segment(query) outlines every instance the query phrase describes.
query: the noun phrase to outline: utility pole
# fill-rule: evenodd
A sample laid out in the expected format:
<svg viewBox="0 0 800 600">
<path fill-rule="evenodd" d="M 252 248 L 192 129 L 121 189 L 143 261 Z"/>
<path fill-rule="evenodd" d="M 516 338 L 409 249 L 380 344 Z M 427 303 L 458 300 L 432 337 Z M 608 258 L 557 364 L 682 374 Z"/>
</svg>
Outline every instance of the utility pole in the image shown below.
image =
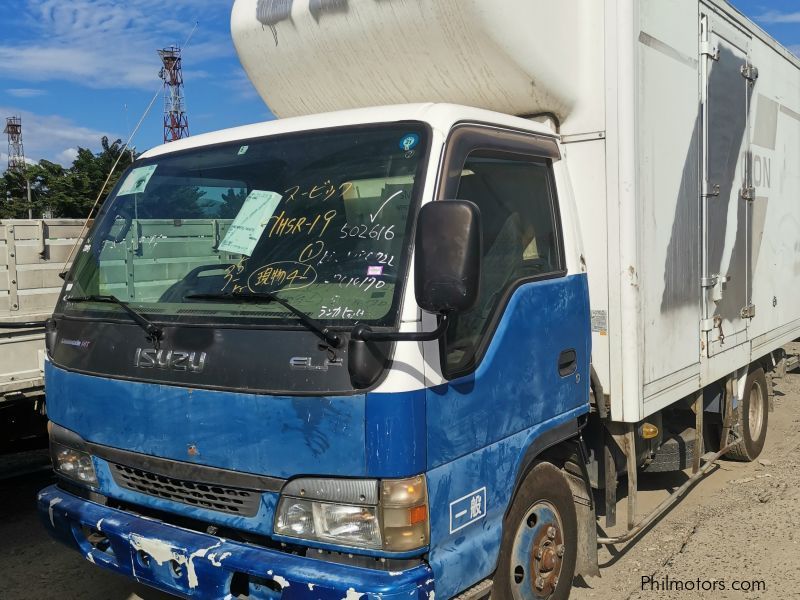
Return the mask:
<svg viewBox="0 0 800 600">
<path fill-rule="evenodd" d="M 28 207 L 28 218 L 33 219 L 32 208 L 32 202 L 30 182 L 28 178 L 25 174 L 26 166 L 24 155 L 24 148 L 22 140 L 22 126 L 21 117 L 14 116 L 12 117 L 7 117 L 4 132 L 8 137 L 8 171 L 13 172 L 17 172 L 25 178 Z"/>
<path fill-rule="evenodd" d="M 164 104 L 163 137 L 165 143 L 189 137 L 188 117 L 186 113 L 182 67 L 181 48 L 177 46 L 172 46 L 158 51 L 163 65 L 159 75 L 164 83 Z"/>
</svg>

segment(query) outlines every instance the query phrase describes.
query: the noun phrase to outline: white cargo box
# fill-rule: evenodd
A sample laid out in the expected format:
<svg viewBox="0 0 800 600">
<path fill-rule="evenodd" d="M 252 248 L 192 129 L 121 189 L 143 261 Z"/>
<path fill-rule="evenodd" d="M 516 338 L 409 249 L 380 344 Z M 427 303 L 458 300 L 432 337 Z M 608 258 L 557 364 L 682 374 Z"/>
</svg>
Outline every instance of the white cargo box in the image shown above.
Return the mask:
<svg viewBox="0 0 800 600">
<path fill-rule="evenodd" d="M 610 402 L 613 420 L 635 422 L 762 356 L 800 335 L 800 61 L 723 0 L 558 0 L 384 0 L 236 0 L 231 29 L 243 65 L 269 107 L 280 117 L 348 108 L 422 101 L 455 102 L 552 122 L 562 136 L 563 148 L 579 210 L 592 305 L 593 364 Z"/>
</svg>

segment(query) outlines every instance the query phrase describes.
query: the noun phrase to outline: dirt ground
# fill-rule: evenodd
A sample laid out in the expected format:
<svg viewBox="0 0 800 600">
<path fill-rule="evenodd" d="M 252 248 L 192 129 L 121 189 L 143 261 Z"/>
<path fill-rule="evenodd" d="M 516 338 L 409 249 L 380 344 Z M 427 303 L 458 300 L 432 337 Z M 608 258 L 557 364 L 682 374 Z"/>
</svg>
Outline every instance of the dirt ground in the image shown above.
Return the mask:
<svg viewBox="0 0 800 600">
<path fill-rule="evenodd" d="M 775 384 L 774 412 L 769 414 L 769 433 L 765 449 L 758 462 L 748 464 L 722 461 L 717 469 L 696 486 L 673 510 L 633 543 L 601 552 L 601 578 L 576 579 L 571 600 L 720 599 L 800 599 L 800 398 L 800 374 L 790 374 Z M 35 493 L 52 481 L 44 451 L 0 458 L 0 600 L 164 600 L 171 598 L 91 565 L 79 555 L 49 539 L 35 512 Z M 639 483 L 644 490 L 637 514 L 643 515 L 666 496 L 665 488 L 676 488 L 686 479 L 686 474 L 644 475 Z M 618 507 L 618 522 L 626 522 L 624 496 Z M 701 589 L 676 591 L 676 581 L 688 588 L 688 581 Z M 732 590 L 735 584 L 753 591 Z M 672 581 L 672 591 L 666 591 L 666 580 Z M 643 577 L 654 584 L 642 587 Z"/>
<path fill-rule="evenodd" d="M 600 551 L 601 577 L 576 580 L 571 600 L 604 599 L 638 600 L 655 599 L 800 599 L 800 373 L 794 372 L 775 382 L 774 411 L 769 414 L 769 431 L 765 448 L 758 460 L 752 463 L 720 461 L 719 467 L 705 478 L 668 514 L 643 535 L 628 545 Z M 680 485 L 687 477 L 679 474 L 645 475 L 640 476 L 640 487 L 657 491 L 645 492 L 636 514 L 641 517 L 667 496 L 664 487 Z M 618 523 L 626 523 L 626 501 L 622 498 L 617 507 Z M 679 581 L 685 588 L 676 587 Z"/>
</svg>

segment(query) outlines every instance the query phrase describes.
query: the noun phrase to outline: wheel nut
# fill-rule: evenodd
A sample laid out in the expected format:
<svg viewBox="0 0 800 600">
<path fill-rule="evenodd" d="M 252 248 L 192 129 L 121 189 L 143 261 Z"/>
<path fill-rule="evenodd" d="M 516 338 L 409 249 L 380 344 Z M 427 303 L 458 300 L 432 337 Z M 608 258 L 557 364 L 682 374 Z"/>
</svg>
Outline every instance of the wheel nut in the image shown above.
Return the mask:
<svg viewBox="0 0 800 600">
<path fill-rule="evenodd" d="M 541 548 L 537 548 L 535 552 L 535 558 L 540 560 L 542 558 L 543 554 L 543 552 Z"/>
<path fill-rule="evenodd" d="M 544 587 L 544 580 L 541 576 L 537 578 L 536 583 L 536 587 L 538 590 L 542 590 Z"/>
<path fill-rule="evenodd" d="M 549 528 L 548 526 L 547 534 L 548 538 L 553 539 L 555 538 L 556 534 L 556 530 L 554 527 L 550 526 Z"/>
<path fill-rule="evenodd" d="M 563 544 L 561 545 L 559 545 L 556 550 L 558 557 L 563 557 L 565 550 L 565 548 Z"/>
<path fill-rule="evenodd" d="M 552 581 L 553 588 L 556 588 L 558 585 L 559 579 L 558 577 L 554 577 Z"/>
</svg>

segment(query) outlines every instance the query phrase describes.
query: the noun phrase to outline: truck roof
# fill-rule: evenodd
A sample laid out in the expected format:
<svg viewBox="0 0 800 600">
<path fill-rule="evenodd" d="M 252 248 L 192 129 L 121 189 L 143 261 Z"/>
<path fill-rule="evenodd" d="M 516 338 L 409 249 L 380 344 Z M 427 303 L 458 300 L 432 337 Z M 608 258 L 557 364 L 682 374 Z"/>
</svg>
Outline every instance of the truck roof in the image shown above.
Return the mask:
<svg viewBox="0 0 800 600">
<path fill-rule="evenodd" d="M 354 109 L 267 121 L 196 135 L 152 148 L 143 154 L 141 158 L 150 158 L 174 152 L 198 147 L 288 133 L 352 125 L 406 121 L 421 121 L 427 123 L 435 130 L 446 132 L 456 123 L 465 121 L 485 123 L 555 137 L 555 133 L 547 126 L 538 122 L 483 109 L 446 103 L 418 103 Z"/>
</svg>

